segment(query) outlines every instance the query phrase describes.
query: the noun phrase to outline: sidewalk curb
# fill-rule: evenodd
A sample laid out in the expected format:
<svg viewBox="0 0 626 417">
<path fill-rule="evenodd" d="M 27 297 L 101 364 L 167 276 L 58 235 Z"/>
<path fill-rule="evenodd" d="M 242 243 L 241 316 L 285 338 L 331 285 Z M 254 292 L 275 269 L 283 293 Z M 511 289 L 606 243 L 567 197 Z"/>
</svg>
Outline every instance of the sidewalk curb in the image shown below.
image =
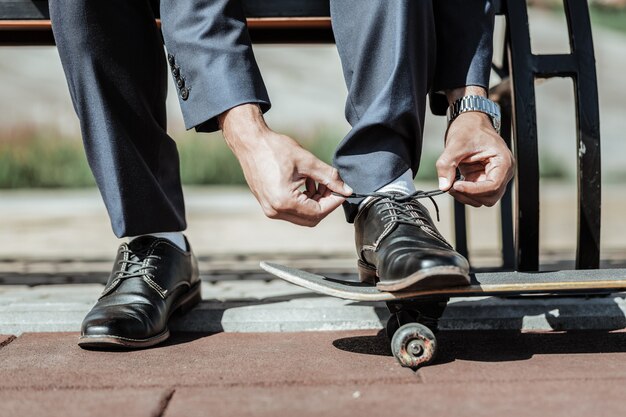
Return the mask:
<svg viewBox="0 0 626 417">
<path fill-rule="evenodd" d="M 283 332 L 381 329 L 385 326 L 389 313 L 384 303 L 361 303 L 321 296 L 296 288 L 286 287 L 275 282 L 248 282 L 244 283 L 231 282 L 223 285 L 222 294 L 204 292 L 221 299 L 205 300 L 183 317 L 173 319 L 170 325 L 171 330 L 185 332 Z M 506 330 L 539 331 L 594 330 L 614 330 L 626 328 L 626 292 L 604 296 L 586 297 L 523 297 L 515 298 L 481 297 L 452 299 L 440 321 L 439 330 Z M 91 307 L 100 290 L 99 285 L 73 285 L 69 294 L 62 290 L 70 286 L 17 287 L 0 292 L 0 333 L 17 335 L 28 332 L 78 332 L 82 320 Z"/>
</svg>

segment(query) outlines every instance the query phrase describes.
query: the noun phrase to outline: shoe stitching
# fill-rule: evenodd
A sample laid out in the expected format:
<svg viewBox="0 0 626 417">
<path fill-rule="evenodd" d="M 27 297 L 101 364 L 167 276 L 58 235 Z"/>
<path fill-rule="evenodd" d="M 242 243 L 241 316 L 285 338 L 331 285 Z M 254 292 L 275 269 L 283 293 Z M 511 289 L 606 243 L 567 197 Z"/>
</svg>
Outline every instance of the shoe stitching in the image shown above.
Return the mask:
<svg viewBox="0 0 626 417">
<path fill-rule="evenodd" d="M 452 249 L 452 247 L 443 236 L 439 233 L 437 229 L 432 227 L 430 224 L 420 217 L 418 211 L 419 207 L 413 204 L 413 200 L 407 204 L 410 209 L 409 209 L 409 213 L 411 213 L 411 216 L 415 218 L 416 222 L 421 228 L 423 230 L 430 235 L 448 246 Z M 411 208 L 414 210 L 410 210 Z"/>
<path fill-rule="evenodd" d="M 123 259 L 117 263 L 122 265 L 121 269 L 115 272 L 116 277 L 110 285 L 104 289 L 100 299 L 106 296 L 120 284 L 123 280 L 131 278 L 140 277 L 164 299 L 167 298 L 168 291 L 164 289 L 151 278 L 152 274 L 145 269 L 157 270 L 157 266 L 148 264 L 151 259 L 162 259 L 154 254 L 157 245 L 162 243 L 180 251 L 181 249 L 163 239 L 156 239 L 151 244 L 145 253 L 138 253 L 146 256 L 141 264 L 135 263 L 129 259 L 129 254 L 132 252 L 127 244 L 122 244 L 119 249 L 122 253 Z M 142 266 L 135 273 L 129 273 L 126 270 L 129 264 L 133 264 Z M 186 255 L 188 251 L 184 253 Z"/>
<path fill-rule="evenodd" d="M 410 201 L 406 202 L 406 207 L 400 207 L 398 202 L 392 200 L 388 203 L 385 203 L 387 208 L 381 209 L 381 212 L 388 212 L 389 213 L 382 216 L 382 221 L 387 221 L 389 222 L 381 235 L 374 244 L 378 247 L 380 243 L 391 231 L 391 229 L 399 224 L 405 224 L 418 227 L 428 234 L 448 245 L 447 241 L 430 225 L 425 214 L 421 213 L 421 209 Z"/>
<path fill-rule="evenodd" d="M 376 240 L 373 244 L 374 251 L 376 251 L 382 240 L 390 234 L 392 230 L 398 224 L 393 220 L 397 219 L 397 213 L 394 209 L 392 203 L 386 203 L 387 208 L 392 211 L 392 221 L 388 223 L 383 231 Z"/>
<path fill-rule="evenodd" d="M 114 280 L 109 285 L 105 287 L 100 297 L 100 299 L 109 294 L 112 290 L 116 288 L 121 281 L 118 277 L 118 271 L 116 271 Z M 122 251 L 122 261 L 118 261 L 118 264 L 122 263 L 122 268 L 126 268 L 124 266 L 128 260 L 129 253 L 128 251 L 128 247 L 126 244 L 122 244 L 117 252 Z"/>
<path fill-rule="evenodd" d="M 142 278 L 148 285 L 156 291 L 158 292 L 162 299 L 165 299 L 166 297 L 167 290 L 165 290 L 154 281 L 151 279 L 146 275 L 145 274 Z"/>
</svg>

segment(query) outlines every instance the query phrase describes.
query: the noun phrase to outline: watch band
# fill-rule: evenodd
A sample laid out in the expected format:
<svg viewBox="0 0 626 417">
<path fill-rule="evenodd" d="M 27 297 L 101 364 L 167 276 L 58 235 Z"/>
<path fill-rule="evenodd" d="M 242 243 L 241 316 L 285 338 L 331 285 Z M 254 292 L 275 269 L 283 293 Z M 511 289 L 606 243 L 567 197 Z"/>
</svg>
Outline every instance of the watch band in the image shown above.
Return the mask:
<svg viewBox="0 0 626 417">
<path fill-rule="evenodd" d="M 500 133 L 501 121 L 501 115 L 499 106 L 493 101 L 481 96 L 475 95 L 468 95 L 470 96 L 465 96 L 455 101 L 447 110 L 447 115 L 448 125 L 462 113 L 472 111 L 478 111 L 487 114 L 491 120 L 494 128 L 498 134 Z"/>
</svg>

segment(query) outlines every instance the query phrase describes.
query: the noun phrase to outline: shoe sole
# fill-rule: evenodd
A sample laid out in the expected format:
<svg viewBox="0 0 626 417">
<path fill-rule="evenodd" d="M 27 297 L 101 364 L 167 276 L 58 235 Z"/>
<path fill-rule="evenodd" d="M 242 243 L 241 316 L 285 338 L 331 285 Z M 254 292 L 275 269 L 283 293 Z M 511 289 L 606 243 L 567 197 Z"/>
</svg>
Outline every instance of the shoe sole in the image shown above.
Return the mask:
<svg viewBox="0 0 626 417">
<path fill-rule="evenodd" d="M 102 335 L 80 336 L 78 344 L 81 348 L 100 350 L 121 349 L 139 349 L 153 346 L 162 343 L 170 337 L 170 330 L 166 327 L 165 331 L 159 335 L 144 339 L 135 339 L 112 335 Z M 183 314 L 190 310 L 201 301 L 201 287 L 199 281 L 191 289 L 178 303 L 174 305 L 168 317 L 168 321 L 173 314 Z"/>
<path fill-rule="evenodd" d="M 467 271 L 461 268 L 454 266 L 442 266 L 425 269 L 416 272 L 404 278 L 396 280 L 392 280 L 378 281 L 376 270 L 359 262 L 359 275 L 362 282 L 366 282 L 376 286 L 378 290 L 386 292 L 394 292 L 414 290 L 422 290 L 446 288 L 470 285 L 471 280 Z"/>
</svg>

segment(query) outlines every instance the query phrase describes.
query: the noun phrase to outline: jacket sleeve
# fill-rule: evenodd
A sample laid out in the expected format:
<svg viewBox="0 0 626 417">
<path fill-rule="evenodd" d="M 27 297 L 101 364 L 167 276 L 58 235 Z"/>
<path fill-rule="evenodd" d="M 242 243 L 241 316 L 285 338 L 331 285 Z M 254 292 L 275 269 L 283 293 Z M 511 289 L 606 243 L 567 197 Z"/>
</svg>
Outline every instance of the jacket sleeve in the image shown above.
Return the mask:
<svg viewBox="0 0 626 417">
<path fill-rule="evenodd" d="M 241 2 L 236 0 L 160 0 L 160 6 L 162 29 L 171 72 L 178 90 L 179 100 L 187 129 L 195 127 L 197 131 L 210 132 L 218 129 L 217 116 L 227 110 L 243 103 L 258 103 L 263 111 L 267 111 L 270 106 L 269 98 L 252 49 Z"/>
<path fill-rule="evenodd" d="M 494 8 L 493 0 L 437 0 L 433 2 L 434 8 L 437 43 L 437 57 L 436 68 L 432 88 L 433 92 L 440 93 L 445 90 L 472 85 L 488 88 L 493 49 Z"/>
</svg>

